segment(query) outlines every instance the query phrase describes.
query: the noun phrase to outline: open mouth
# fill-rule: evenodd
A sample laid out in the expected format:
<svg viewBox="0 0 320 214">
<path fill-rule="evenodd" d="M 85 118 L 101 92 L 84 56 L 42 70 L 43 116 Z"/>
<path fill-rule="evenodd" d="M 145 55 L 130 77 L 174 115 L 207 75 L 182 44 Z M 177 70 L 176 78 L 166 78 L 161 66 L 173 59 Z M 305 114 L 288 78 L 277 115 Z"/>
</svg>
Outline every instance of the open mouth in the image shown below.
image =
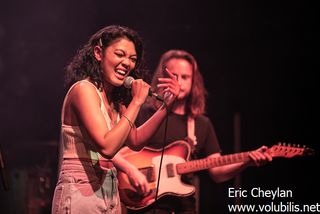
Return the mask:
<svg viewBox="0 0 320 214">
<path fill-rule="evenodd" d="M 116 69 L 116 72 L 115 73 L 117 78 L 122 80 L 126 77 L 127 71 L 125 70 L 120 69 Z"/>
</svg>

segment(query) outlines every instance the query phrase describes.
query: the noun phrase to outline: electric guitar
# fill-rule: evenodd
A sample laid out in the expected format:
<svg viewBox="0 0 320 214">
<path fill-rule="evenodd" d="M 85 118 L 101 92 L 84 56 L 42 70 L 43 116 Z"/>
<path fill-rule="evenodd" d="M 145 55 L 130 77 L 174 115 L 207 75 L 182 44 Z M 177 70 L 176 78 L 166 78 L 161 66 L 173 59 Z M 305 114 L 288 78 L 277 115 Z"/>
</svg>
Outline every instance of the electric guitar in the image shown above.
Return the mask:
<svg viewBox="0 0 320 214">
<path fill-rule="evenodd" d="M 166 195 L 170 195 L 182 197 L 190 195 L 195 192 L 195 187 L 191 185 L 186 184 L 181 181 L 181 175 L 187 173 L 194 172 L 220 166 L 241 162 L 250 161 L 249 152 L 244 152 L 226 155 L 215 158 L 205 158 L 186 162 L 189 158 L 191 149 L 189 144 L 184 141 L 176 141 L 165 147 L 163 157 L 158 190 L 158 198 Z M 127 175 L 119 170 L 118 175 L 120 200 L 130 209 L 137 210 L 142 209 L 154 203 L 158 184 L 158 175 L 160 164 L 162 149 L 156 149 L 145 147 L 140 151 L 138 152 L 132 150 L 127 147 L 123 147 L 120 151 L 125 159 L 135 166 L 145 175 L 150 187 L 151 191 L 147 196 L 140 195 L 130 183 Z M 279 144 L 269 148 L 267 152 L 273 157 L 291 158 L 297 156 L 311 155 L 314 150 L 304 147 L 288 146 Z"/>
</svg>

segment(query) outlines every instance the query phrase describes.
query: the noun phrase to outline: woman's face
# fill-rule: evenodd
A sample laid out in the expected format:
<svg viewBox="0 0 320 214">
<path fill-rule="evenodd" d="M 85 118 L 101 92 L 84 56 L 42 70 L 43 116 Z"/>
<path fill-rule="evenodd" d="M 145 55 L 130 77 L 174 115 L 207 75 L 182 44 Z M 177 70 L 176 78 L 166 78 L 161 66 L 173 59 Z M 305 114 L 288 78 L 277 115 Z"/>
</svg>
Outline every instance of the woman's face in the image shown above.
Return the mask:
<svg viewBox="0 0 320 214">
<path fill-rule="evenodd" d="M 124 78 L 130 74 L 131 70 L 135 68 L 136 63 L 137 59 L 137 55 L 134 43 L 126 38 L 119 38 L 112 42 L 105 50 L 103 54 L 101 54 L 101 48 L 97 46 L 95 48 L 95 55 L 97 60 L 101 62 L 101 68 L 103 72 L 104 80 L 114 86 L 120 86 L 124 83 Z M 98 52 L 97 48 L 100 48 L 100 55 Z"/>
<path fill-rule="evenodd" d="M 192 86 L 193 72 L 193 68 L 192 66 L 187 60 L 178 58 L 172 58 L 166 63 L 166 67 L 176 76 L 179 83 L 181 87 L 180 90 L 179 94 L 177 99 L 179 100 L 186 99 L 189 95 L 191 91 Z"/>
</svg>

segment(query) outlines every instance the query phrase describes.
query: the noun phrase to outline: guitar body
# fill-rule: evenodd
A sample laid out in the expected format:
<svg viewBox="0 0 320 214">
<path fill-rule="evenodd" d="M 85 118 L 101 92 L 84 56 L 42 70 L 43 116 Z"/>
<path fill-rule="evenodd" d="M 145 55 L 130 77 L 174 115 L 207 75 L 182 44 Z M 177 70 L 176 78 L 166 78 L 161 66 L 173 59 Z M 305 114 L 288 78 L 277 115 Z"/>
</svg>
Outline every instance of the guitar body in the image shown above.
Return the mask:
<svg viewBox="0 0 320 214">
<path fill-rule="evenodd" d="M 121 200 L 128 208 L 136 210 L 144 208 L 152 204 L 155 200 L 157 184 L 158 184 L 158 176 L 160 165 L 162 149 L 159 150 L 146 147 L 139 152 L 131 151 L 128 147 L 124 147 L 121 151 L 124 158 L 139 169 L 147 178 L 151 192 L 148 196 L 144 197 L 137 193 L 134 187 L 132 187 L 126 174 L 120 171 L 118 175 L 119 183 L 119 191 Z M 181 196 L 188 196 L 195 192 L 195 188 L 182 182 L 181 179 L 181 175 L 176 172 L 176 164 L 183 163 L 190 158 L 190 145 L 184 141 L 175 141 L 165 148 L 163 156 L 158 189 L 158 198 L 168 195 Z"/>
<path fill-rule="evenodd" d="M 126 147 L 122 148 L 120 152 L 125 159 L 135 166 L 146 176 L 151 192 L 150 194 L 144 197 L 139 194 L 131 185 L 127 175 L 119 171 L 118 177 L 119 183 L 119 192 L 121 201 L 129 208 L 135 210 L 142 209 L 152 204 L 155 200 L 158 182 L 159 179 L 158 194 L 158 198 L 168 195 L 179 196 L 181 197 L 190 195 L 195 192 L 195 188 L 182 182 L 181 177 L 182 174 L 194 172 L 220 166 L 242 162 L 251 161 L 249 156 L 250 152 L 244 152 L 220 156 L 219 157 L 199 159 L 186 162 L 190 156 L 190 147 L 188 143 L 184 141 L 176 141 L 165 147 L 164 151 L 161 168 L 160 178 L 158 179 L 162 150 L 160 149 L 154 149 L 147 147 L 138 152 L 133 151 Z M 302 148 L 289 145 L 274 145 L 265 152 L 269 153 L 273 158 L 278 157 L 291 158 L 297 156 L 313 155 L 315 153 L 312 149 L 304 147 Z"/>
</svg>

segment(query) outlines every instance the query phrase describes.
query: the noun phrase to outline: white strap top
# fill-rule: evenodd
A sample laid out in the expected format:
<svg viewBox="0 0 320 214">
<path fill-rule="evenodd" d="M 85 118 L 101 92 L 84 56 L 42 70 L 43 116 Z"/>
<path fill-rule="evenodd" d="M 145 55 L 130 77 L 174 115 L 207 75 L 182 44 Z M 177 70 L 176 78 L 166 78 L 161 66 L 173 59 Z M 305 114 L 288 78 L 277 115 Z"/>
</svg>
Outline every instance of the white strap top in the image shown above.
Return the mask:
<svg viewBox="0 0 320 214">
<path fill-rule="evenodd" d="M 96 90 L 101 100 L 101 111 L 103 114 L 107 124 L 108 129 L 111 130 L 111 120 L 108 114 L 105 106 L 100 92 L 94 84 L 87 80 L 82 80 L 73 84 L 68 91 L 64 99 L 61 115 L 61 134 L 62 158 L 83 158 L 88 159 L 86 158 L 92 159 L 97 161 L 101 157 L 97 150 L 94 144 L 89 137 L 86 131 L 83 127 L 79 126 L 73 126 L 64 124 L 64 117 L 65 107 L 66 101 L 70 92 L 74 87 L 76 85 L 80 83 L 87 83 L 92 85 Z M 118 113 L 117 120 L 118 122 L 120 118 Z"/>
</svg>

